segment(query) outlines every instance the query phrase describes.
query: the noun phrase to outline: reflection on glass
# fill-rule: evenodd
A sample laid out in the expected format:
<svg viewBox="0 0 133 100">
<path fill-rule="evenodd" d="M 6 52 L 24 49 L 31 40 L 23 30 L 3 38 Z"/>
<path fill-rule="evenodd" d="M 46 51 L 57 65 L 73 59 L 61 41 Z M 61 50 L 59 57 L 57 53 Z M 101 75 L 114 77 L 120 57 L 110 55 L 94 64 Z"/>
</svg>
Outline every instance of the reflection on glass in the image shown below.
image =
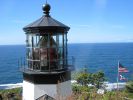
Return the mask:
<svg viewBox="0 0 133 100">
<path fill-rule="evenodd" d="M 29 68 L 39 70 L 50 70 L 59 69 L 63 68 L 63 65 L 66 64 L 66 55 L 67 49 L 66 45 L 67 45 L 66 35 L 61 35 L 63 34 L 59 35 L 57 34 L 55 35 L 43 34 L 43 36 L 35 35 L 37 36 L 33 35 L 27 35 L 27 55 Z"/>
</svg>

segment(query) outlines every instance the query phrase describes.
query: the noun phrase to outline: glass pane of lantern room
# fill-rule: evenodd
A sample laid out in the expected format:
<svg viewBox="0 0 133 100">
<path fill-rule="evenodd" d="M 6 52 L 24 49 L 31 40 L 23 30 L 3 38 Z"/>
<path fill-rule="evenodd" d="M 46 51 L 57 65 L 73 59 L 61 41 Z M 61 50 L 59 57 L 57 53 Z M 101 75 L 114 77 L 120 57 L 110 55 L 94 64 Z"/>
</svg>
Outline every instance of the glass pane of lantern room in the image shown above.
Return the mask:
<svg viewBox="0 0 133 100">
<path fill-rule="evenodd" d="M 40 35 L 37 35 L 35 39 L 36 44 L 36 48 L 40 48 L 39 47 Z"/>
<path fill-rule="evenodd" d="M 51 46 L 52 48 L 56 48 L 57 44 L 56 41 L 56 36 L 54 36 L 56 35 L 52 36 Z"/>
<path fill-rule="evenodd" d="M 48 54 L 49 48 L 49 40 L 48 42 L 49 38 L 48 39 L 49 36 L 48 35 L 44 35 L 39 37 L 38 46 L 40 49 L 40 62 L 41 70 L 48 70 L 49 61 L 48 57 L 49 59 L 49 52 Z"/>
<path fill-rule="evenodd" d="M 59 47 L 63 47 L 63 35 L 61 35 L 63 34 L 59 35 Z"/>
<path fill-rule="evenodd" d="M 52 59 L 57 62 L 58 57 L 57 56 L 58 55 L 58 52 L 57 52 L 58 51 L 58 42 L 57 41 L 59 40 L 57 39 L 57 35 L 52 36 L 53 42 L 51 47 L 52 47 L 52 49 L 51 50 L 52 50 L 51 53 L 53 55 L 54 58 Z M 55 51 L 52 53 L 52 51 Z M 52 49 L 53 49 L 53 50 Z"/>
<path fill-rule="evenodd" d="M 36 39 L 36 35 L 33 35 L 33 39 L 32 37 L 33 41 L 33 47 L 36 47 L 37 42 Z"/>
<path fill-rule="evenodd" d="M 64 34 L 64 65 L 67 65 L 67 34 Z"/>
<path fill-rule="evenodd" d="M 59 35 L 57 33 L 56 37 L 56 41 L 57 51 L 56 56 L 57 54 L 57 63 L 59 60 Z"/>
<path fill-rule="evenodd" d="M 60 68 L 64 67 L 63 66 L 63 58 L 64 60 L 63 55 L 63 35 L 61 33 L 59 36 L 59 52 L 58 50 L 59 54 L 59 60 Z"/>
<path fill-rule="evenodd" d="M 28 67 L 32 69 L 33 67 L 33 55 L 32 48 L 27 48 L 27 55 L 28 63 Z"/>
<path fill-rule="evenodd" d="M 30 47 L 32 46 L 32 35 L 30 34 L 28 35 L 27 36 L 27 46 Z"/>
<path fill-rule="evenodd" d="M 39 37 L 38 35 L 31 35 L 30 40 L 29 40 L 31 44 L 31 46 L 35 48 L 38 47 Z"/>
<path fill-rule="evenodd" d="M 29 47 L 29 35 L 27 33 L 26 38 L 26 47 Z"/>
<path fill-rule="evenodd" d="M 57 69 L 57 46 L 56 39 L 56 35 L 52 35 L 50 38 L 50 44 L 49 53 L 49 57 L 50 63 L 49 61 L 50 65 L 50 69 Z"/>
</svg>

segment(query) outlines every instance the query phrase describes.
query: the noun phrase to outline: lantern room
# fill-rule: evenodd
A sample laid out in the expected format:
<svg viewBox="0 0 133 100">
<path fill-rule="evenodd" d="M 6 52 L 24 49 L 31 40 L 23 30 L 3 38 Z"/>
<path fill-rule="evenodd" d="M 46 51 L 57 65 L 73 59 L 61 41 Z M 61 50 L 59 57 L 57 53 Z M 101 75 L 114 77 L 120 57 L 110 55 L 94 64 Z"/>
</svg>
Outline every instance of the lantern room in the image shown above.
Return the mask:
<svg viewBox="0 0 133 100">
<path fill-rule="evenodd" d="M 42 71 L 63 70 L 68 68 L 67 63 L 68 65 L 67 56 L 67 33 L 70 28 L 67 26 L 52 18 L 49 14 L 51 12 L 49 12 L 51 8 L 49 4 L 45 4 L 43 7 L 43 11 L 45 15 L 44 14 L 41 18 L 25 27 L 24 26 L 24 30 L 26 33 L 26 39 L 27 57 L 28 69 Z"/>
</svg>

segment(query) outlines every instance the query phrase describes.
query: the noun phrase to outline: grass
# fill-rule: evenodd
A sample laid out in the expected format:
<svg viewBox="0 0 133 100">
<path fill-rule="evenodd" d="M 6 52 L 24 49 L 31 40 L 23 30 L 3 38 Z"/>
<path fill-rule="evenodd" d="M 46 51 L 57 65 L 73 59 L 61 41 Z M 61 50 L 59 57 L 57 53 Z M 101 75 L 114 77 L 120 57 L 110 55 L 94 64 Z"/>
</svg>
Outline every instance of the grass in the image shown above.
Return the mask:
<svg viewBox="0 0 133 100">
<path fill-rule="evenodd" d="M 125 100 L 125 96 L 127 98 L 133 99 L 131 96 L 133 96 L 133 93 L 129 94 L 131 95 L 129 96 L 130 95 L 124 92 L 120 91 L 118 93 L 115 91 L 111 92 L 108 92 L 102 95 L 95 93 L 97 92 L 93 93 L 95 92 L 91 93 L 88 92 L 80 93 L 73 94 L 71 98 L 74 98 L 70 100 Z"/>
<path fill-rule="evenodd" d="M 0 95 L 2 96 L 3 100 L 8 100 L 9 98 L 13 98 L 13 100 L 21 100 L 21 96 L 22 88 L 14 88 L 14 89 L 0 90 Z"/>
<path fill-rule="evenodd" d="M 97 94 L 97 89 L 94 87 L 79 86 L 75 86 L 74 84 L 73 89 L 74 95 L 73 93 L 72 97 L 76 97 L 71 100 L 125 100 L 125 96 L 127 98 L 133 99 L 133 93 L 126 92 L 125 90 L 120 91 L 116 92 L 118 91 L 109 91 L 111 92 L 107 91 L 103 94 Z"/>
<path fill-rule="evenodd" d="M 67 100 L 125 100 L 124 97 L 128 98 L 133 99 L 133 93 L 128 93 L 123 90 L 124 91 L 118 91 L 120 92 L 115 91 L 107 92 L 104 94 L 103 95 L 99 94 L 96 93 L 96 89 L 90 88 L 88 89 L 90 90 L 83 88 L 85 87 L 81 88 L 81 87 L 79 88 L 84 90 L 73 92 L 72 96 L 68 98 L 70 99 Z M 13 100 L 22 100 L 21 96 L 22 90 L 22 88 L 16 88 L 14 89 L 4 90 L 0 90 L 0 94 L 2 95 L 3 99 L 4 100 L 10 100 L 7 98 L 10 98 L 10 94 L 12 94 L 13 92 L 14 96 Z"/>
</svg>

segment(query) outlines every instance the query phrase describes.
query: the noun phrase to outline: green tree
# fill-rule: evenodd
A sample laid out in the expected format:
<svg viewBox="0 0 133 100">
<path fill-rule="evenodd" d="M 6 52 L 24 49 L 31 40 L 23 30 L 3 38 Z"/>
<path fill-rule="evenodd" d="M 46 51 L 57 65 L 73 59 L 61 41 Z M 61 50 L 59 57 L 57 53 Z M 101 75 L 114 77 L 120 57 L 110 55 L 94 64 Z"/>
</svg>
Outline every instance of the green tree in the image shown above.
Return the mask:
<svg viewBox="0 0 133 100">
<path fill-rule="evenodd" d="M 100 72 L 94 73 L 91 75 L 92 79 L 91 77 L 91 82 L 95 87 L 99 89 L 102 85 L 105 80 L 106 80 L 105 77 L 104 72 L 102 71 L 98 71 Z"/>
<path fill-rule="evenodd" d="M 76 73 L 75 77 L 76 76 L 75 80 L 80 84 L 83 86 L 87 86 L 87 84 L 91 84 L 95 86 L 95 87 L 99 89 L 102 85 L 105 80 L 105 76 L 103 71 L 99 71 L 96 73 L 89 73 L 87 68 L 85 67 L 84 66 L 83 70 L 77 73 Z"/>
<path fill-rule="evenodd" d="M 133 81 L 129 82 L 128 82 L 126 86 L 126 91 L 130 93 L 133 93 Z"/>
<path fill-rule="evenodd" d="M 87 84 L 91 83 L 89 79 L 90 79 L 91 74 L 87 72 L 89 71 L 88 70 L 85 66 L 82 71 L 81 71 L 77 74 L 75 79 L 76 79 L 77 82 L 83 86 L 87 86 Z"/>
<path fill-rule="evenodd" d="M 88 86 L 87 85 L 89 82 L 89 73 L 82 73 L 84 72 L 80 73 L 79 74 L 76 79 L 78 83 L 79 83 L 84 86 Z"/>
</svg>

